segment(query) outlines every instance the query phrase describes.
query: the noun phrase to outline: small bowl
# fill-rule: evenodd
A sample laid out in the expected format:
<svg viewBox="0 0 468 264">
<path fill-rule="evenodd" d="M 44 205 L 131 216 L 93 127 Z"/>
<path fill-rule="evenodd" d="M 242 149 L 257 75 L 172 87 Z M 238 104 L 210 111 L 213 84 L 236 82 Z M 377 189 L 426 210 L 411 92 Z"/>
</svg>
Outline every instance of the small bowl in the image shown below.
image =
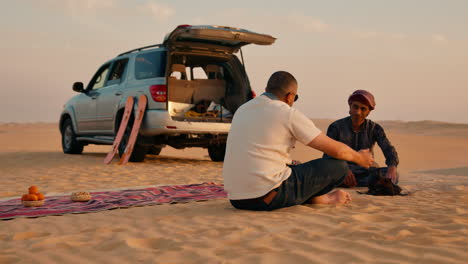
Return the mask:
<svg viewBox="0 0 468 264">
<path fill-rule="evenodd" d="M 43 206 L 45 200 L 38 200 L 36 201 L 22 201 L 22 204 L 27 207 L 36 207 Z"/>
<path fill-rule="evenodd" d="M 77 202 L 86 202 L 90 200 L 91 200 L 92 197 L 90 193 L 88 192 L 73 192 L 70 197 L 72 201 Z"/>
</svg>

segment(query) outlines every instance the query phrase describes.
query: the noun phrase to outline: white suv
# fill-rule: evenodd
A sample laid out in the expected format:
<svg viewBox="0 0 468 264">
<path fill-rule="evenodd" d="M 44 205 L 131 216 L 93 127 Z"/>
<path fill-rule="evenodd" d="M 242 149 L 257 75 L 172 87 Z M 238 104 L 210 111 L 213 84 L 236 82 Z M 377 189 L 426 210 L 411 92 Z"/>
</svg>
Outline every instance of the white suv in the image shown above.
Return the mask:
<svg viewBox="0 0 468 264">
<path fill-rule="evenodd" d="M 148 97 L 148 104 L 138 138 L 130 160 L 135 162 L 142 161 L 147 153 L 158 154 L 166 144 L 178 149 L 188 147 L 199 147 L 208 148 L 210 158 L 214 161 L 223 161 L 227 136 L 233 115 L 240 106 L 255 96 L 252 90 L 245 70 L 241 51 L 241 62 L 235 54 L 246 44 L 270 45 L 276 40 L 271 36 L 236 28 L 219 26 L 201 26 L 181 25 L 165 37 L 163 44 L 148 46 L 128 51 L 105 63 L 99 68 L 85 88 L 82 82 L 75 82 L 72 89 L 79 93 L 66 103 L 60 117 L 59 127 L 62 135 L 62 145 L 64 153 L 73 154 L 81 154 L 84 146 L 90 144 L 112 144 L 121 120 L 126 99 L 129 95 L 138 98 L 142 93 Z M 124 150 L 133 120 L 131 119 L 119 149 L 120 154 Z"/>
</svg>

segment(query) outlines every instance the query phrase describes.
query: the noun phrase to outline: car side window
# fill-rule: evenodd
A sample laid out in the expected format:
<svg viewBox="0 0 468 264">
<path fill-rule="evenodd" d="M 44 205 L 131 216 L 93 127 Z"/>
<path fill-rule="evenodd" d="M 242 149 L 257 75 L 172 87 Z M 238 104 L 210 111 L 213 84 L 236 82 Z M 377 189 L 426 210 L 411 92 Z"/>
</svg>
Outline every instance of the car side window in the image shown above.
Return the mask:
<svg viewBox="0 0 468 264">
<path fill-rule="evenodd" d="M 105 83 L 106 78 L 109 70 L 109 64 L 105 64 L 107 65 L 102 66 L 96 73 L 92 79 L 88 87 L 88 90 L 96 90 L 103 87 Z"/>
<path fill-rule="evenodd" d="M 124 78 L 124 75 L 125 71 L 128 61 L 127 57 L 126 59 L 122 59 L 114 62 L 112 65 L 108 79 L 106 83 L 106 86 L 115 84 L 119 84 Z"/>
<path fill-rule="evenodd" d="M 138 80 L 153 78 L 160 77 L 165 77 L 166 59 L 166 52 L 162 51 L 155 51 L 157 52 L 152 52 L 141 54 L 136 56 L 135 61 L 135 78 Z"/>
</svg>

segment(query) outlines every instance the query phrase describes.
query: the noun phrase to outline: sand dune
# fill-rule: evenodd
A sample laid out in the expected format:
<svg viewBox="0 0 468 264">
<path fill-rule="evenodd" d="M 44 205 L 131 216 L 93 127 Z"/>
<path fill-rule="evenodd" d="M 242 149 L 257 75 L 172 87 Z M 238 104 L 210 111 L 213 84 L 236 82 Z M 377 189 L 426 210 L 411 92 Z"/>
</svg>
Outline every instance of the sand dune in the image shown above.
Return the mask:
<svg viewBox="0 0 468 264">
<path fill-rule="evenodd" d="M 0 263 L 135 263 L 409 263 L 464 263 L 468 256 L 468 135 L 468 128 L 462 125 L 453 127 L 443 123 L 424 122 L 420 123 L 389 122 L 384 125 L 400 155 L 401 185 L 412 194 L 404 197 L 377 197 L 358 194 L 352 189 L 353 203 L 345 206 L 298 206 L 270 212 L 246 212 L 233 209 L 226 199 L 196 203 L 151 206 L 84 214 L 0 221 Z M 198 183 L 207 181 L 222 182 L 221 176 L 222 164 L 209 161 L 206 150 L 200 149 L 177 150 L 166 147 L 160 156 L 151 156 L 143 163 L 124 166 L 108 165 L 101 163 L 110 146 L 88 146 L 83 155 L 64 155 L 60 149 L 60 138 L 56 124 L 1 124 L 0 129 L 0 175 L 1 179 L 0 198 L 21 195 L 29 185 L 36 184 L 46 193 L 52 193 L 148 185 Z M 293 158 L 304 161 L 321 156 L 318 152 L 299 145 L 294 149 Z M 325 130 L 330 120 L 316 120 L 317 125 Z M 378 163 L 385 164 L 379 150 L 377 156 Z"/>
</svg>

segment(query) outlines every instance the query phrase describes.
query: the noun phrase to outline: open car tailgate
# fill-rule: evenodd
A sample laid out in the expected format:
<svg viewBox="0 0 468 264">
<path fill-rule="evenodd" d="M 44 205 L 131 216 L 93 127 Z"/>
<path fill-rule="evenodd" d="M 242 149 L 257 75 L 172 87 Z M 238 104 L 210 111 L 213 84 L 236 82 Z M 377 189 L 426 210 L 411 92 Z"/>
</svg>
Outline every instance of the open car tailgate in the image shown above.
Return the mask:
<svg viewBox="0 0 468 264">
<path fill-rule="evenodd" d="M 163 44 L 170 48 L 191 47 L 201 47 L 218 49 L 232 53 L 237 52 L 242 46 L 250 44 L 265 45 L 271 45 L 277 39 L 269 35 L 257 33 L 243 29 L 221 26 L 200 26 L 182 25 L 177 27 L 174 31 L 167 35 Z"/>
</svg>

